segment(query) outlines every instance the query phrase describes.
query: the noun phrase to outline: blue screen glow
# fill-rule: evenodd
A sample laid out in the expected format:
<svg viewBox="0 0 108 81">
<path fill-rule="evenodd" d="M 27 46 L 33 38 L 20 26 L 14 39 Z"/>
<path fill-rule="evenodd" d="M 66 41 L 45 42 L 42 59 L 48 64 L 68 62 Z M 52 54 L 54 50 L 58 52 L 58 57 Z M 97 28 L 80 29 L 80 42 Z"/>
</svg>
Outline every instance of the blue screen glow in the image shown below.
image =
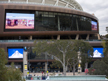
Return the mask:
<svg viewBox="0 0 108 81">
<path fill-rule="evenodd" d="M 23 48 L 8 48 L 8 58 L 23 58 Z"/>
<path fill-rule="evenodd" d="M 94 48 L 93 57 L 94 58 L 99 58 L 104 57 L 103 52 L 103 48 L 97 48 L 99 47 L 95 48 L 94 46 L 93 50 Z"/>
</svg>

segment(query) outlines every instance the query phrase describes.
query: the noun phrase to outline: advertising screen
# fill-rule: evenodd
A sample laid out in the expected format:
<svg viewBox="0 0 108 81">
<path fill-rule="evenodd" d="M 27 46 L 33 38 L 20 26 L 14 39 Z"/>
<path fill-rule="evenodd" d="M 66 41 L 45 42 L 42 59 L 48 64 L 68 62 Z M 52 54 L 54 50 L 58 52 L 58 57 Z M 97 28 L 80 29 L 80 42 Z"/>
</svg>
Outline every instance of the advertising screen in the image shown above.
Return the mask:
<svg viewBox="0 0 108 81">
<path fill-rule="evenodd" d="M 92 30 L 98 31 L 97 30 L 97 22 L 93 21 L 91 21 Z"/>
<path fill-rule="evenodd" d="M 34 14 L 20 13 L 6 13 L 5 27 L 5 29 L 34 29 Z"/>
<path fill-rule="evenodd" d="M 17 58 L 23 58 L 23 48 L 8 48 L 8 58 L 12 59 Z"/>
<path fill-rule="evenodd" d="M 93 57 L 94 58 L 100 58 L 104 57 L 103 52 L 103 48 L 97 48 L 99 47 L 95 48 L 94 46 L 93 50 L 94 48 Z"/>
</svg>

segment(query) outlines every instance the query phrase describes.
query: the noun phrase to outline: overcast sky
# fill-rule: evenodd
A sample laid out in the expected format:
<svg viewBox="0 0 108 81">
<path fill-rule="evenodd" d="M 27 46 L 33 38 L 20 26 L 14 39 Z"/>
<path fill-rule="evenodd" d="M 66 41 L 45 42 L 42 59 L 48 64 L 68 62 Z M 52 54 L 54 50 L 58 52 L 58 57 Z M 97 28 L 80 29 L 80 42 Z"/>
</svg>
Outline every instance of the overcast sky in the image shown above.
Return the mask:
<svg viewBox="0 0 108 81">
<path fill-rule="evenodd" d="M 93 14 L 94 12 L 94 14 L 99 20 L 99 33 L 100 35 L 104 35 L 107 34 L 106 29 L 107 26 L 108 28 L 108 0 L 76 0 L 82 7 L 84 9 L 82 10 L 91 14 Z"/>
</svg>

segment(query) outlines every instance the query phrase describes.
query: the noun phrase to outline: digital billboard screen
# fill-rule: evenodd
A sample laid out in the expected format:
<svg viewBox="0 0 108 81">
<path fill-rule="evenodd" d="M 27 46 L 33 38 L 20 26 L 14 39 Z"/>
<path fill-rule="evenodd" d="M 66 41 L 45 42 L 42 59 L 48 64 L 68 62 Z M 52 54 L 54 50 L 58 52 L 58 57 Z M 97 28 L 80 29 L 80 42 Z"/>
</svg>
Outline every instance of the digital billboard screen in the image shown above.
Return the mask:
<svg viewBox="0 0 108 81">
<path fill-rule="evenodd" d="M 23 48 L 8 48 L 8 58 L 11 59 L 19 58 L 23 58 L 23 50 L 24 52 Z"/>
<path fill-rule="evenodd" d="M 97 22 L 93 21 L 91 21 L 91 25 L 93 32 L 94 30 L 97 31 Z"/>
<path fill-rule="evenodd" d="M 93 56 L 93 58 L 100 58 L 104 57 L 103 52 L 103 48 L 101 47 L 102 48 L 96 47 L 92 48 L 94 49 Z"/>
<path fill-rule="evenodd" d="M 22 13 L 6 13 L 5 27 L 5 29 L 34 29 L 34 14 Z"/>
</svg>

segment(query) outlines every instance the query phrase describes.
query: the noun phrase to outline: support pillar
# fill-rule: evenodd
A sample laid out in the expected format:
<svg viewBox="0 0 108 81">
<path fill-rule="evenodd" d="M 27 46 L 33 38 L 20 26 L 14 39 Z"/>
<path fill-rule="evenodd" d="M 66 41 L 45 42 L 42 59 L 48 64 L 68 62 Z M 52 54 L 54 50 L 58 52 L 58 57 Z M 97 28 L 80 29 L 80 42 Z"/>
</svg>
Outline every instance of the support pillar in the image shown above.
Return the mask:
<svg viewBox="0 0 108 81">
<path fill-rule="evenodd" d="M 100 40 L 100 36 L 101 35 L 97 34 L 98 40 Z"/>
<path fill-rule="evenodd" d="M 86 40 L 89 40 L 89 33 L 86 38 Z"/>
<path fill-rule="evenodd" d="M 60 35 L 58 35 L 57 38 L 57 40 L 60 40 Z"/>
<path fill-rule="evenodd" d="M 27 52 L 23 52 L 23 76 L 26 76 L 27 74 L 27 68 L 28 70 L 27 65 Z"/>
<path fill-rule="evenodd" d="M 51 35 L 51 39 L 54 39 L 53 35 L 52 37 Z"/>
<path fill-rule="evenodd" d="M 31 37 L 30 35 L 29 40 L 32 40 L 32 36 Z"/>
<path fill-rule="evenodd" d="M 71 38 L 71 36 L 67 36 L 69 37 L 70 40 Z"/>
<path fill-rule="evenodd" d="M 47 67 L 48 69 L 47 62 L 45 62 L 45 63 L 45 72 L 49 71 L 48 70 Z"/>
<path fill-rule="evenodd" d="M 77 34 L 75 39 L 78 40 L 79 38 L 79 34 Z"/>
</svg>

